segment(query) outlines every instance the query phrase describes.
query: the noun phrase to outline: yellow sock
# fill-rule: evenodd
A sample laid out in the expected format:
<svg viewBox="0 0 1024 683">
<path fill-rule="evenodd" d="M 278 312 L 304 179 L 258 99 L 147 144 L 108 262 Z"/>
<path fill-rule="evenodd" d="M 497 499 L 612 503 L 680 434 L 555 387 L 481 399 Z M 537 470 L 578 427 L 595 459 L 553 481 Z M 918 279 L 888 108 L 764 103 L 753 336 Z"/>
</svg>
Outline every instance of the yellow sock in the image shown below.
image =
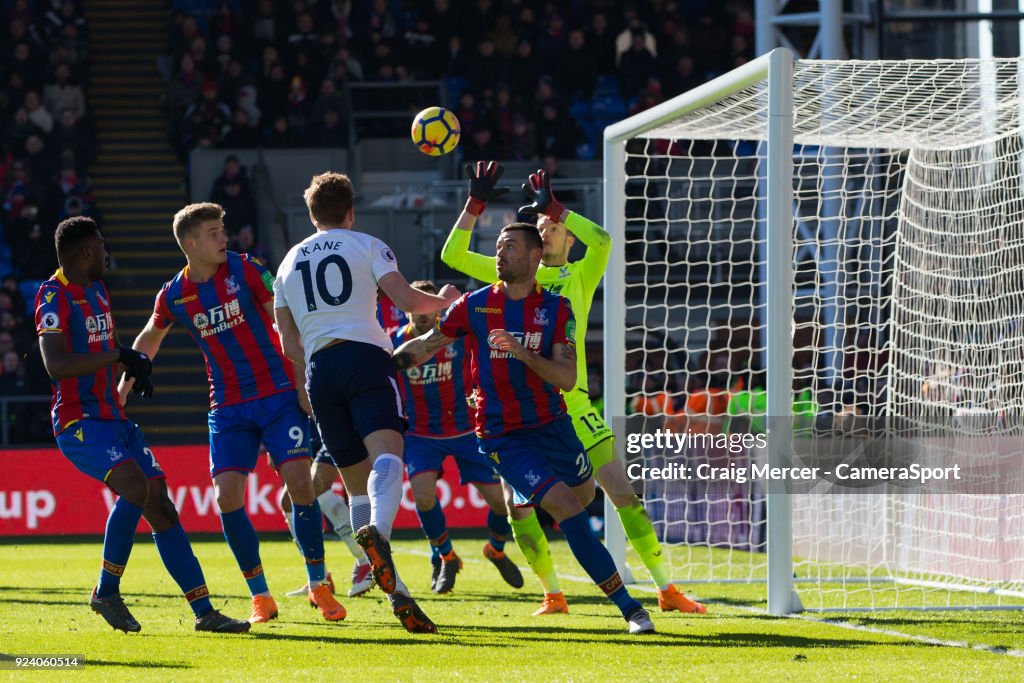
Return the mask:
<svg viewBox="0 0 1024 683">
<path fill-rule="evenodd" d="M 560 593 L 560 587 L 555 573 L 547 539 L 540 525 L 535 511 L 531 510 L 529 517 L 521 520 L 509 519 L 515 541 L 526 558 L 529 565 L 540 581 L 546 593 Z"/>
<path fill-rule="evenodd" d="M 664 566 L 660 543 L 648 514 L 640 502 L 637 501 L 630 505 L 624 506 L 616 509 L 622 523 L 627 538 L 651 574 L 655 584 L 660 589 L 666 589 L 670 582 L 669 576 Z"/>
</svg>

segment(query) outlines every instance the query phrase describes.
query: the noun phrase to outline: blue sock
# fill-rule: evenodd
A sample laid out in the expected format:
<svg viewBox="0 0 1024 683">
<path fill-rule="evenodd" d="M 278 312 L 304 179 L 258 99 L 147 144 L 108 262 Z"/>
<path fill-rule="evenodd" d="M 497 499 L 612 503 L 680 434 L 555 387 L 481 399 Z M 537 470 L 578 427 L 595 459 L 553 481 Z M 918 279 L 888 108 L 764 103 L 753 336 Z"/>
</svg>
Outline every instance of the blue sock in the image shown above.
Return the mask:
<svg viewBox="0 0 1024 683">
<path fill-rule="evenodd" d="M 489 531 L 489 541 L 491 546 L 496 550 L 503 551 L 506 542 L 511 532 L 511 527 L 506 516 L 497 514 L 492 510 L 488 510 L 487 520 L 487 524 Z"/>
<path fill-rule="evenodd" d="M 618 607 L 625 618 L 642 604 L 630 596 L 623 583 L 611 556 L 590 527 L 589 516 L 585 510 L 560 522 L 560 526 L 574 556 L 592 579 Z"/>
<path fill-rule="evenodd" d="M 446 522 L 444 514 L 439 503 L 435 502 L 434 506 L 429 510 L 423 511 L 417 508 L 417 514 L 420 520 L 421 526 L 432 546 L 432 553 L 435 547 L 441 556 L 446 555 L 452 551 L 452 545 L 446 527 Z"/>
<path fill-rule="evenodd" d="M 187 535 L 179 522 L 167 530 L 152 534 L 159 554 L 166 568 L 183 593 L 191 608 L 198 618 L 213 610 L 203 573 L 198 560 L 194 554 Z"/>
<path fill-rule="evenodd" d="M 254 528 L 243 506 L 237 510 L 220 514 L 225 538 L 248 585 L 251 595 L 256 595 L 269 592 L 259 553 L 259 540 Z"/>
<path fill-rule="evenodd" d="M 107 521 L 103 547 L 101 572 L 96 591 L 97 597 L 104 598 L 118 593 L 120 581 L 133 546 L 135 532 L 143 510 L 120 497 L 112 508 Z"/>
<path fill-rule="evenodd" d="M 293 503 L 293 522 L 297 542 L 302 551 L 305 560 L 308 579 L 311 583 L 324 581 L 325 577 L 323 530 L 323 525 L 319 503 L 315 500 L 309 505 L 300 505 Z"/>
</svg>

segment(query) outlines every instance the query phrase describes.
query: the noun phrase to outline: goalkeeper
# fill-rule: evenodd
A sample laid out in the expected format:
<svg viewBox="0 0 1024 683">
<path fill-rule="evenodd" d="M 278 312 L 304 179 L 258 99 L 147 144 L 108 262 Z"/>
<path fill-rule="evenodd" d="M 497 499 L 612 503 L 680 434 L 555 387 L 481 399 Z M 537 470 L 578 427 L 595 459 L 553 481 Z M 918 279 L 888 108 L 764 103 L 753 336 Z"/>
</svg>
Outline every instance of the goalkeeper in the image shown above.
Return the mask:
<svg viewBox="0 0 1024 683">
<path fill-rule="evenodd" d="M 633 491 L 622 461 L 615 456 L 612 431 L 591 404 L 587 389 L 586 354 L 583 348 L 590 307 L 598 284 L 603 276 L 612 248 L 611 237 L 604 229 L 582 216 L 565 208 L 554 196 L 547 173 L 539 169 L 522 188 L 533 201 L 519 210 L 521 214 L 537 216 L 537 223 L 543 242 L 542 262 L 536 277 L 540 285 L 569 299 L 577 320 L 578 362 L 576 387 L 562 394 L 577 435 L 587 451 L 598 483 L 613 503 L 630 542 L 650 572 L 658 590 L 659 607 L 664 611 L 705 613 L 705 607 L 682 594 L 670 581 L 656 534 L 644 507 Z M 493 161 L 466 165 L 470 182 L 469 199 L 442 250 L 441 258 L 445 264 L 482 282 L 493 282 L 496 277 L 496 258 L 469 251 L 471 232 L 488 202 L 508 192 L 509 187 L 496 188 L 504 167 Z M 569 611 L 558 584 L 546 539 L 533 509 L 510 507 L 514 539 L 545 588 L 544 602 L 536 615 Z M 588 247 L 584 258 L 569 264 L 567 256 L 577 237 Z"/>
</svg>

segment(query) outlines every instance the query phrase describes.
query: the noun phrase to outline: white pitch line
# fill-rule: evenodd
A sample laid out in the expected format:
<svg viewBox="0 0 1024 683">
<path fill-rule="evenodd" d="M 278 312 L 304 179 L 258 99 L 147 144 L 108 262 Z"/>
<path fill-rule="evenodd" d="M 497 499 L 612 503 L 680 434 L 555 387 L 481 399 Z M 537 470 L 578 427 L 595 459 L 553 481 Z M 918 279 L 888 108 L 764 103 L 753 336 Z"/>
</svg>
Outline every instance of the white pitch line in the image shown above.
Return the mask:
<svg viewBox="0 0 1024 683">
<path fill-rule="evenodd" d="M 1024 651 L 980 644 L 972 644 L 961 641 L 947 640 L 926 636 L 826 619 L 822 619 L 800 614 L 789 614 L 786 618 L 811 622 L 846 629 L 918 642 L 931 645 L 964 649 L 1011 656 L 1017 658 L 1024 658 Z M 558 578 L 577 583 L 593 584 L 592 579 L 555 572 Z M 730 604 L 730 608 L 762 615 L 766 613 L 763 609 Z M 649 593 L 657 593 L 657 589 L 650 585 L 632 584 L 628 588 Z M 402 549 L 400 552 L 428 557 L 432 554 L 426 551 Z M 481 559 L 463 557 L 463 563 L 484 564 Z M 689 593 L 693 598 L 700 600 L 699 596 Z"/>
<path fill-rule="evenodd" d="M 908 639 L 927 644 L 973 650 L 997 654 L 1002 654 L 1017 658 L 1024 658 L 1024 651 L 980 644 L 973 645 L 967 642 L 946 640 L 925 636 L 910 634 L 892 630 L 877 628 L 831 620 L 825 620 L 797 614 L 798 615 L 787 615 L 793 618 L 829 625 L 852 630 Z"/>
<path fill-rule="evenodd" d="M 1018 658 L 1024 658 L 1024 651 L 979 644 L 975 645 L 960 641 L 945 640 L 928 636 L 918 635 L 903 632 L 860 625 L 834 620 L 816 618 L 801 614 L 791 614 L 785 616 L 788 618 L 832 626 L 845 629 L 911 640 L 927 644 L 940 646 L 974 650 L 998 654 L 1003 654 Z M 765 610 L 759 608 L 736 605 L 729 606 L 750 613 L 765 614 Z M 633 584 L 629 588 L 656 593 L 657 589 L 652 586 Z M 593 583 L 588 578 L 569 576 L 563 576 L 568 580 L 584 583 Z M 699 601 L 700 597 L 691 593 L 691 596 Z"/>
</svg>

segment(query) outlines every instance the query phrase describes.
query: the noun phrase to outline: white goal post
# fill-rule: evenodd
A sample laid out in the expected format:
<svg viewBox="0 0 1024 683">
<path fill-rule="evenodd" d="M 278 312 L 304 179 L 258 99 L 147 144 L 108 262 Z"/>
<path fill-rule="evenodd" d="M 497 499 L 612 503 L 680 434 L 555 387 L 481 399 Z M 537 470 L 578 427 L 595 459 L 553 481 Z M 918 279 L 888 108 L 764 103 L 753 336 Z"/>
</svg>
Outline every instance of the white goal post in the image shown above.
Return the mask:
<svg viewBox="0 0 1024 683">
<path fill-rule="evenodd" d="M 794 428 L 818 435 L 822 423 L 839 430 L 877 418 L 908 420 L 935 439 L 918 448 L 961 458 L 965 435 L 989 437 L 1010 450 L 1011 483 L 1020 478 L 1024 406 L 1024 65 L 1019 60 L 797 61 L 781 47 L 687 93 L 606 128 L 604 138 L 604 223 L 616 243 L 604 283 L 604 410 L 624 456 L 624 414 L 637 409 L 657 424 L 703 434 L 766 433 L 767 449 L 687 449 L 678 454 L 681 465 L 784 465 L 794 459 Z M 644 481 L 641 492 L 676 580 L 685 584 L 764 584 L 768 613 L 780 615 L 804 609 L 971 609 L 1024 607 L 1024 488 L 1014 490 L 1003 476 L 1000 485 L 946 491 L 876 487 L 866 491 L 788 490 L 738 481 Z M 612 506 L 606 502 L 606 541 L 625 577 L 628 546 Z M 667 463 L 665 452 L 643 452 L 643 462 Z"/>
</svg>

